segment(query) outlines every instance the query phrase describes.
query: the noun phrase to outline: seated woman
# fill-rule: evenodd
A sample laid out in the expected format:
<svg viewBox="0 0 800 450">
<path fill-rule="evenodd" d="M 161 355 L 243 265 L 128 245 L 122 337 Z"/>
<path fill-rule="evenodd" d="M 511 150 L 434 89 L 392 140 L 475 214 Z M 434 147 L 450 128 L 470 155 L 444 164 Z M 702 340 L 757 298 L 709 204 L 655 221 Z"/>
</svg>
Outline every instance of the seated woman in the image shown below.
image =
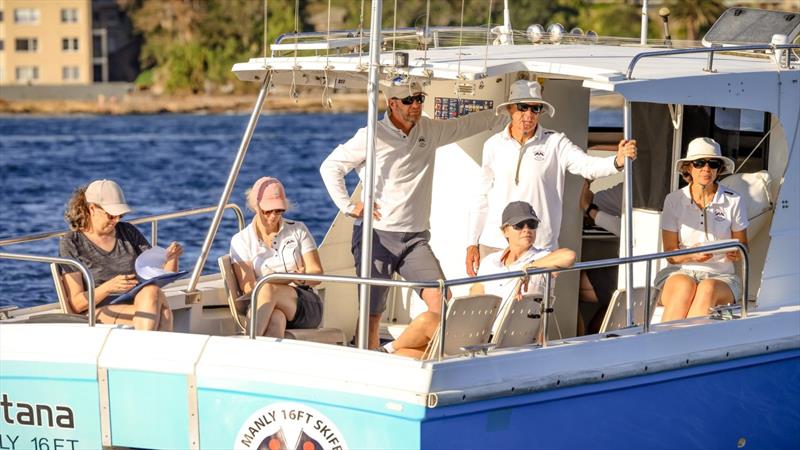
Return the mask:
<svg viewBox="0 0 800 450">
<path fill-rule="evenodd" d="M 121 220 L 123 215 L 131 211 L 117 182 L 103 179 L 94 181 L 75 190 L 66 207 L 65 219 L 72 230 L 60 239 L 60 256 L 81 261 L 91 272 L 95 282 L 94 300 L 96 305 L 96 318 L 100 323 L 133 325 L 136 330 L 172 331 L 172 313 L 160 288 L 154 285 L 145 286 L 135 296 L 132 304 L 106 304 L 114 297 L 131 289 L 138 283 L 135 273 L 135 261 L 139 254 L 150 248 L 150 244 L 136 227 Z M 64 273 L 66 294 L 73 310 L 82 313 L 88 311 L 88 300 L 80 272 L 69 266 L 62 266 L 60 270 Z M 174 241 L 167 249 L 167 257 L 164 269 L 168 271 L 178 271 L 178 257 L 182 254 L 182 247 Z"/>
<path fill-rule="evenodd" d="M 508 247 L 502 251 L 487 256 L 482 262 L 477 275 L 482 276 L 498 273 L 525 270 L 532 268 L 566 268 L 573 264 L 576 256 L 574 251 L 563 248 L 551 252 L 533 247 L 539 220 L 529 203 L 520 201 L 508 203 L 502 214 L 501 230 L 508 242 Z M 425 312 L 415 318 L 404 332 L 395 341 L 384 346 L 383 351 L 417 358 L 421 357 L 428 343 L 437 329 L 440 319 L 439 313 Z M 514 300 L 525 294 L 544 294 L 545 276 L 540 274 L 521 283 L 518 278 L 510 278 L 483 283 L 477 283 L 469 290 L 472 295 L 488 294 L 497 295 L 505 302 Z"/>
<path fill-rule="evenodd" d="M 252 293 L 258 278 L 275 272 L 318 274 L 323 273 L 316 244 L 312 235 L 302 222 L 285 219 L 282 215 L 289 208 L 283 185 L 275 178 L 261 177 L 247 193 L 247 205 L 256 215 L 247 227 L 232 237 L 230 248 L 233 270 L 244 294 Z M 283 338 L 286 328 L 317 328 L 322 320 L 322 300 L 311 287 L 320 283 L 296 280 L 270 282 L 262 287 L 257 298 L 256 335 Z"/>
<path fill-rule="evenodd" d="M 690 142 L 686 157 L 677 161 L 677 168 L 689 184 L 680 190 L 668 194 L 665 200 L 661 221 L 663 249 L 667 251 L 693 247 L 721 240 L 734 238 L 746 245 L 748 221 L 741 197 L 735 192 L 717 183 L 720 175 L 734 172 L 734 162 L 722 156 L 719 144 L 710 138 L 697 138 Z M 667 321 L 707 315 L 711 307 L 732 302 L 741 296 L 741 283 L 735 272 L 733 262 L 742 258 L 738 251 L 731 251 L 717 256 L 707 253 L 699 253 L 669 258 L 670 266 L 658 273 L 655 284 L 662 290 L 661 300 L 665 307 L 662 320 Z"/>
</svg>

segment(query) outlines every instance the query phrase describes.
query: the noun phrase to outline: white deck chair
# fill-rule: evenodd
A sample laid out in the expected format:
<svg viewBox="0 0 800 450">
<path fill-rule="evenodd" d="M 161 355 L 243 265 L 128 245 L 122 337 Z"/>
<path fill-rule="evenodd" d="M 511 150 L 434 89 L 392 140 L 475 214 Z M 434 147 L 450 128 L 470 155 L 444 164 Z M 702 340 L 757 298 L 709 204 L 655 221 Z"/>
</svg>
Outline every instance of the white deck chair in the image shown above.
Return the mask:
<svg viewBox="0 0 800 450">
<path fill-rule="evenodd" d="M 492 337 L 491 342 L 497 348 L 525 346 L 536 342 L 540 332 L 542 300 L 541 296 L 531 295 L 524 295 L 520 300 L 511 300 L 507 302 L 499 313 L 497 318 L 498 324 L 496 331 Z"/>
<path fill-rule="evenodd" d="M 627 326 L 626 302 L 626 293 L 625 289 L 617 289 L 613 294 L 600 329 L 600 333 L 603 333 L 624 328 Z M 635 323 L 639 326 L 643 325 L 645 295 L 646 291 L 646 287 L 634 287 L 633 306 L 634 310 L 633 319 Z M 649 320 L 651 321 L 660 297 L 660 291 L 651 287 L 650 312 Z"/>
<path fill-rule="evenodd" d="M 237 279 L 233 270 L 229 255 L 224 255 L 217 259 L 224 286 L 227 301 L 235 323 L 238 327 L 241 334 L 246 334 L 247 326 L 246 312 L 250 303 L 250 296 L 242 294 Z M 290 339 L 301 340 L 339 345 L 344 345 L 345 341 L 344 333 L 340 329 L 334 328 L 318 328 L 314 329 L 287 329 L 285 332 L 285 337 Z"/>
<path fill-rule="evenodd" d="M 490 338 L 492 326 L 498 311 L 501 300 L 500 296 L 490 295 L 472 295 L 450 299 L 448 303 L 446 319 L 443 356 L 461 355 L 469 352 L 461 348 L 483 344 L 487 344 Z M 423 355 L 423 359 L 431 359 L 436 356 L 439 346 L 439 329 L 438 326 Z"/>
</svg>

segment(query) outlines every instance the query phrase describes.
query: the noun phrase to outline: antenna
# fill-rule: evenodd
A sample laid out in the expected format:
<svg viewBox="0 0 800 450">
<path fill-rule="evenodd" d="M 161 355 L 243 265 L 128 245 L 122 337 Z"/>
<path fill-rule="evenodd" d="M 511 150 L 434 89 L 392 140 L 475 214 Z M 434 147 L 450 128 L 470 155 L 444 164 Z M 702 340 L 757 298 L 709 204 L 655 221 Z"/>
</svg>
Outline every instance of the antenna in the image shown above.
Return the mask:
<svg viewBox="0 0 800 450">
<path fill-rule="evenodd" d="M 658 12 L 659 16 L 662 18 L 664 31 L 664 44 L 671 47 L 671 36 L 669 30 L 669 20 L 670 10 L 666 7 L 661 7 Z"/>
</svg>

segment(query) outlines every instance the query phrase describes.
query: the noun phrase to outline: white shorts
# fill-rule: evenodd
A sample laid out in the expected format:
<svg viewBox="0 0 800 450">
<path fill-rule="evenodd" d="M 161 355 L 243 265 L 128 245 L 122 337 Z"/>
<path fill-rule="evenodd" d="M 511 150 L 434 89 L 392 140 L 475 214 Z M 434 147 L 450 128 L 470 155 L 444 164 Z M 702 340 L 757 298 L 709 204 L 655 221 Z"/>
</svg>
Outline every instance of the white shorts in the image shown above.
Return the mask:
<svg viewBox="0 0 800 450">
<path fill-rule="evenodd" d="M 705 271 L 692 270 L 682 269 L 681 266 L 670 266 L 658 272 L 655 279 L 655 285 L 657 289 L 662 290 L 664 285 L 669 277 L 676 275 L 684 275 L 690 277 L 697 283 L 705 279 L 710 279 L 722 281 L 729 287 L 733 295 L 734 302 L 740 300 L 742 291 L 740 278 L 736 274 L 720 273 Z"/>
</svg>

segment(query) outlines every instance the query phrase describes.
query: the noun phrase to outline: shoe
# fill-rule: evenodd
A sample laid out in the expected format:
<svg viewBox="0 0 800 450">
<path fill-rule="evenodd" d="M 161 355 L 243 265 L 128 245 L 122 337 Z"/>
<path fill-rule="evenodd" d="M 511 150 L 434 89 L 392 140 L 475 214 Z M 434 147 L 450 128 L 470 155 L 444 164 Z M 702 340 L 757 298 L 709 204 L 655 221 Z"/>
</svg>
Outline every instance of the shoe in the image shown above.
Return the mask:
<svg viewBox="0 0 800 450">
<path fill-rule="evenodd" d="M 387 349 L 384 347 L 382 346 L 380 346 L 376 348 L 375 347 L 374 351 L 385 353 L 388 353 Z"/>
</svg>

